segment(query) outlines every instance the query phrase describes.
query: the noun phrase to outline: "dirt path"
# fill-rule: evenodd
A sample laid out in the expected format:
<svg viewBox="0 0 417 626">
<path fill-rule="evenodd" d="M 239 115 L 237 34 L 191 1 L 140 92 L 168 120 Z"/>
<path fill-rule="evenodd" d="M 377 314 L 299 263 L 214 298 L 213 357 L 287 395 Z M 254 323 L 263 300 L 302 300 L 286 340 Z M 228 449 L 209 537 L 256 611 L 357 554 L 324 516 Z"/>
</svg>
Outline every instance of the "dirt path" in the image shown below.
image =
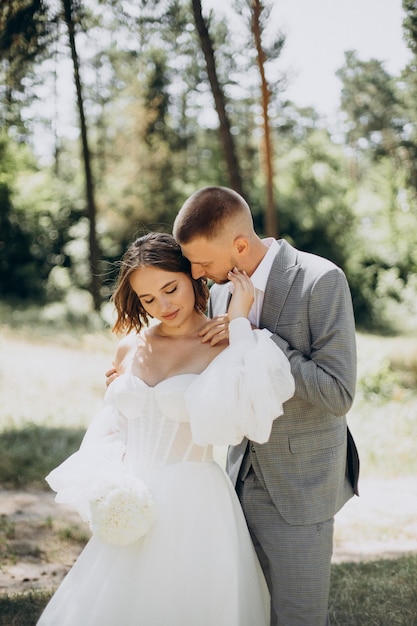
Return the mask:
<svg viewBox="0 0 417 626">
<path fill-rule="evenodd" d="M 71 337 L 60 337 L 49 343 L 33 341 L 0 327 L 0 392 L 2 399 L 0 418 L 3 427 L 28 422 L 72 426 L 87 424 L 104 393 L 104 373 L 111 362 L 114 349 L 113 340 L 100 335 L 87 336 L 77 342 Z M 52 492 L 0 491 L 0 593 L 56 587 L 77 557 L 90 533 L 76 513 L 56 504 Z M 398 556 L 408 552 L 417 552 L 417 477 L 394 479 L 371 479 L 363 472 L 360 484 L 361 496 L 350 501 L 336 517 L 334 563 Z M 372 442 L 361 431 L 358 424 L 358 445 L 363 451 L 372 446 Z M 400 442 L 412 446 L 415 439 L 411 430 Z M 224 454 L 217 459 L 223 465 Z M 48 401 L 45 411 L 45 397 Z M 71 394 L 69 403 L 68 389 Z"/>
<path fill-rule="evenodd" d="M 0 593 L 20 592 L 29 589 L 51 589 L 58 585 L 77 557 L 88 535 L 88 528 L 80 520 L 77 514 L 63 506 L 55 504 L 53 493 L 39 492 L 2 491 L 0 495 L 0 552 L 3 564 L 0 569 Z M 362 479 L 361 484 L 361 497 L 350 501 L 336 517 L 334 563 L 382 558 L 394 558 L 409 552 L 417 552 L 417 477 L 396 479 Z"/>
<path fill-rule="evenodd" d="M 363 478 L 360 482 L 360 497 L 350 500 L 336 516 L 334 562 L 367 560 L 377 558 L 394 558 L 408 552 L 417 552 L 417 477 L 387 479 L 377 478 Z"/>
</svg>

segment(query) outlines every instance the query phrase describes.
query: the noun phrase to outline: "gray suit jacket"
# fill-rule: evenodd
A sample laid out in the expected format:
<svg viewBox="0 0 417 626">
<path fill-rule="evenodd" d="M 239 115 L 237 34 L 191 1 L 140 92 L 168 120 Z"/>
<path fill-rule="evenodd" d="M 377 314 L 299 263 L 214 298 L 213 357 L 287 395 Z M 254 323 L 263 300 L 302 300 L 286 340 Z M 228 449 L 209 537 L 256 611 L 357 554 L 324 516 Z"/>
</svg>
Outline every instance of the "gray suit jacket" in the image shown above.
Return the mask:
<svg viewBox="0 0 417 626">
<path fill-rule="evenodd" d="M 279 240 L 280 248 L 273 264 L 267 283 L 259 328 L 266 328 L 273 333 L 271 338 L 288 357 L 295 380 L 295 395 L 284 404 L 284 414 L 274 421 L 270 440 L 264 444 L 251 443 L 250 454 L 254 454 L 271 497 L 284 519 L 291 524 L 312 524 L 330 519 L 357 490 L 359 460 L 355 445 L 346 424 L 346 414 L 353 402 L 356 380 L 356 353 L 355 328 L 350 291 L 343 271 L 326 259 L 296 250 L 284 240 Z M 230 296 L 227 286 L 213 285 L 210 298 L 210 315 L 214 316 L 226 312 Z M 235 485 L 248 441 L 244 440 L 241 444 L 229 448 L 227 470 Z"/>
</svg>

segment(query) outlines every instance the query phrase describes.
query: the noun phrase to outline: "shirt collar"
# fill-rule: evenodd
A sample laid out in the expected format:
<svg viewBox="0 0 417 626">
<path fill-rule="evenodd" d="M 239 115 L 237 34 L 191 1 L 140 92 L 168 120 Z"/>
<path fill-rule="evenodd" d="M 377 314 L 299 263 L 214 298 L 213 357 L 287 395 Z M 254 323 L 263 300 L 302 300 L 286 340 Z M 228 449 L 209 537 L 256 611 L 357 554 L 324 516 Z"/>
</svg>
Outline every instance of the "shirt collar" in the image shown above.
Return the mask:
<svg viewBox="0 0 417 626">
<path fill-rule="evenodd" d="M 271 237 L 262 240 L 263 244 L 268 247 L 267 252 L 254 272 L 251 276 L 251 280 L 255 288 L 260 291 L 264 292 L 266 288 L 266 284 L 272 267 L 273 262 L 279 250 L 279 245 L 276 239 Z"/>
</svg>

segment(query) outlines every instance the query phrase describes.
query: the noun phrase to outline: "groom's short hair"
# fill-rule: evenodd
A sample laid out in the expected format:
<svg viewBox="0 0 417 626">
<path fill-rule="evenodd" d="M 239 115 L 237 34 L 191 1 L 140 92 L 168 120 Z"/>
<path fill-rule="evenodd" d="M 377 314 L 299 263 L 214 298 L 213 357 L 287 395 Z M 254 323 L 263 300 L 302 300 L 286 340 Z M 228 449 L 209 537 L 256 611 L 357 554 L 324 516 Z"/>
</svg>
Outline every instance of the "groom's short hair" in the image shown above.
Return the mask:
<svg viewBox="0 0 417 626">
<path fill-rule="evenodd" d="M 212 186 L 202 188 L 193 193 L 184 203 L 178 213 L 173 226 L 173 234 L 179 245 L 188 243 L 196 238 L 203 238 L 211 240 L 223 234 L 222 232 L 227 224 L 237 219 L 242 219 L 242 215 L 249 215 L 251 221 L 250 209 L 243 197 L 233 190 L 225 187 Z"/>
</svg>

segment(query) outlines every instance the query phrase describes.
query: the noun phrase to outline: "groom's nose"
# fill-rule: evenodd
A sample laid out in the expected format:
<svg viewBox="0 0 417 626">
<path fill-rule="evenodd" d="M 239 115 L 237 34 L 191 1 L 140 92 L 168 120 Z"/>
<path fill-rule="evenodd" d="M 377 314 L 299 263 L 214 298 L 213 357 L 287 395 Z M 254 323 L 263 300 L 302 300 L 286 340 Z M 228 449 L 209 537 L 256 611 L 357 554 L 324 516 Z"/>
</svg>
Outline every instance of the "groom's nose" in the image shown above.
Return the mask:
<svg viewBox="0 0 417 626">
<path fill-rule="evenodd" d="M 197 280 L 198 279 L 206 276 L 206 273 L 204 269 L 200 266 L 192 265 L 191 267 L 191 271 L 193 279 Z"/>
</svg>

